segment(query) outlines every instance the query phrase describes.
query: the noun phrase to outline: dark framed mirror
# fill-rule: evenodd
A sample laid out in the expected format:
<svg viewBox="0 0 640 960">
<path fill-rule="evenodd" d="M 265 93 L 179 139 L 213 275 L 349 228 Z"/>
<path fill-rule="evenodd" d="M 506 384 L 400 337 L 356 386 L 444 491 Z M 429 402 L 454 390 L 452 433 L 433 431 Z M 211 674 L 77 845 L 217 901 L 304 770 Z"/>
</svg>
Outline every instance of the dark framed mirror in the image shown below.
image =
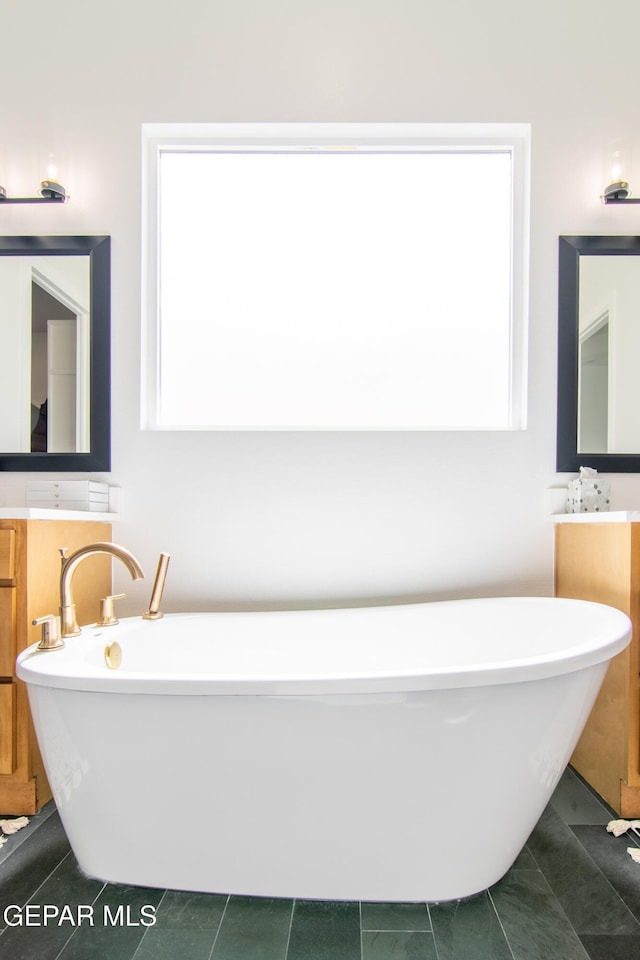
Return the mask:
<svg viewBox="0 0 640 960">
<path fill-rule="evenodd" d="M 557 471 L 577 472 L 582 465 L 592 467 L 601 472 L 640 472 L 640 236 L 560 236 L 559 243 L 557 433 Z"/>
<path fill-rule="evenodd" d="M 4 367 L 0 383 L 0 471 L 109 471 L 110 463 L 110 236 L 0 236 L 0 354 Z"/>
</svg>

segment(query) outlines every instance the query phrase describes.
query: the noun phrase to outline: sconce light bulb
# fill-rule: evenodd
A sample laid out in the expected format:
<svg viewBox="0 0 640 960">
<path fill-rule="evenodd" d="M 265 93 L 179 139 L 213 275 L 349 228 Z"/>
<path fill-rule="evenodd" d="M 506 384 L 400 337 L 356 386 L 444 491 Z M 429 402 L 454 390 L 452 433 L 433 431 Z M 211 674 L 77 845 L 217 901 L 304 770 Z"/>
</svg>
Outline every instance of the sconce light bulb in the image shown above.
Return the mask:
<svg viewBox="0 0 640 960">
<path fill-rule="evenodd" d="M 621 179 L 622 171 L 622 165 L 619 151 L 614 154 L 611 172 L 612 181 L 617 181 Z"/>
<path fill-rule="evenodd" d="M 61 185 L 58 179 L 58 157 L 56 153 L 47 150 L 42 159 L 42 167 L 45 172 L 44 178 L 41 182 L 40 187 L 40 196 L 46 199 L 64 200 L 66 196 L 65 188 Z"/>
<path fill-rule="evenodd" d="M 628 180 L 631 158 L 631 144 L 621 137 L 609 143 L 605 157 L 606 162 L 605 169 L 609 182 L 605 188 L 601 199 L 605 203 L 612 200 L 625 200 L 630 196 L 631 192 Z"/>
</svg>

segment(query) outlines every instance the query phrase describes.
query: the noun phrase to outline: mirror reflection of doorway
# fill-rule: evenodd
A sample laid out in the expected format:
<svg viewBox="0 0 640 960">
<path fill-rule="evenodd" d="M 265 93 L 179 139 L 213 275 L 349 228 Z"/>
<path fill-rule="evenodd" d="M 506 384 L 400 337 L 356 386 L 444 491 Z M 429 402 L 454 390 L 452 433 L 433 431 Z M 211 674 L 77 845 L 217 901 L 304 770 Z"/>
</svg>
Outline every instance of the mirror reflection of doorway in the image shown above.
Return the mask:
<svg viewBox="0 0 640 960">
<path fill-rule="evenodd" d="M 34 281 L 32 288 L 31 414 L 31 452 L 74 452 L 77 448 L 77 407 L 78 321 L 77 315 Z"/>
<path fill-rule="evenodd" d="M 579 399 L 578 422 L 578 452 L 591 453 L 609 451 L 609 317 L 608 311 L 603 314 L 580 335 L 579 348 Z"/>
</svg>

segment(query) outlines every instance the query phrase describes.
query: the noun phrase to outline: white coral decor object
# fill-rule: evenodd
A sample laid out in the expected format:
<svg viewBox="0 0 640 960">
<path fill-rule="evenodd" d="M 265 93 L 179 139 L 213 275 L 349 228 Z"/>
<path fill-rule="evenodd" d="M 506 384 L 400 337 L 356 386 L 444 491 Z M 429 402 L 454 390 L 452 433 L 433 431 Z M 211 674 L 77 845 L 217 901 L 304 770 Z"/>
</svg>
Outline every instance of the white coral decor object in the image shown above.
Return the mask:
<svg viewBox="0 0 640 960">
<path fill-rule="evenodd" d="M 29 820 L 26 816 L 16 818 L 0 820 L 0 829 L 5 836 L 8 836 L 13 834 L 28 824 Z"/>
<path fill-rule="evenodd" d="M 608 823 L 606 829 L 616 837 L 618 837 L 625 833 L 630 829 L 634 830 L 640 826 L 640 820 L 630 820 L 619 819 L 617 820 L 613 820 Z"/>
</svg>

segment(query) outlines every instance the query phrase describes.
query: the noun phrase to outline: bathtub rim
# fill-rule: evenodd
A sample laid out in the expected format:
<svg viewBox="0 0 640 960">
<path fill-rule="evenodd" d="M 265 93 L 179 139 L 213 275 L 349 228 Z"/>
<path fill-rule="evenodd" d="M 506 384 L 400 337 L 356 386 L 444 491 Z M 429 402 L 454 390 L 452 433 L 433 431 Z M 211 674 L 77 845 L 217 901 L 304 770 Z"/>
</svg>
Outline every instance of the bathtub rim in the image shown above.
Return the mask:
<svg viewBox="0 0 640 960">
<path fill-rule="evenodd" d="M 17 657 L 16 675 L 26 683 L 54 688 L 106 693 L 128 693 L 138 695 L 295 696 L 400 693 L 491 685 L 538 680 L 573 672 L 611 659 L 627 647 L 631 639 L 631 620 L 616 608 L 590 601 L 545 597 L 498 597 L 388 605 L 383 607 L 421 607 L 469 604 L 517 604 L 556 605 L 598 608 L 597 616 L 606 617 L 611 622 L 611 637 L 597 645 L 587 643 L 542 656 L 519 657 L 498 662 L 472 663 L 434 670 L 385 674 L 304 677 L 292 676 L 277 677 L 225 675 L 219 676 L 185 672 L 142 672 L 123 669 L 109 670 L 103 662 L 102 653 L 105 644 L 124 638 L 118 627 L 105 629 L 92 625 L 82 627 L 81 636 L 67 640 L 65 649 L 59 652 L 40 652 L 33 643 Z M 237 614 L 211 612 L 167 614 L 165 619 L 171 621 L 236 616 Z M 242 617 L 318 613 L 326 611 L 242 611 Z M 100 648 L 96 666 L 87 671 L 87 642 Z M 141 629 L 153 629 L 154 624 L 133 617 L 121 620 L 121 626 L 141 625 Z M 80 664 L 85 671 L 63 669 L 70 661 L 75 668 Z M 374 613 L 380 606 L 356 608 Z M 82 655 L 72 659 L 77 650 Z"/>
</svg>

